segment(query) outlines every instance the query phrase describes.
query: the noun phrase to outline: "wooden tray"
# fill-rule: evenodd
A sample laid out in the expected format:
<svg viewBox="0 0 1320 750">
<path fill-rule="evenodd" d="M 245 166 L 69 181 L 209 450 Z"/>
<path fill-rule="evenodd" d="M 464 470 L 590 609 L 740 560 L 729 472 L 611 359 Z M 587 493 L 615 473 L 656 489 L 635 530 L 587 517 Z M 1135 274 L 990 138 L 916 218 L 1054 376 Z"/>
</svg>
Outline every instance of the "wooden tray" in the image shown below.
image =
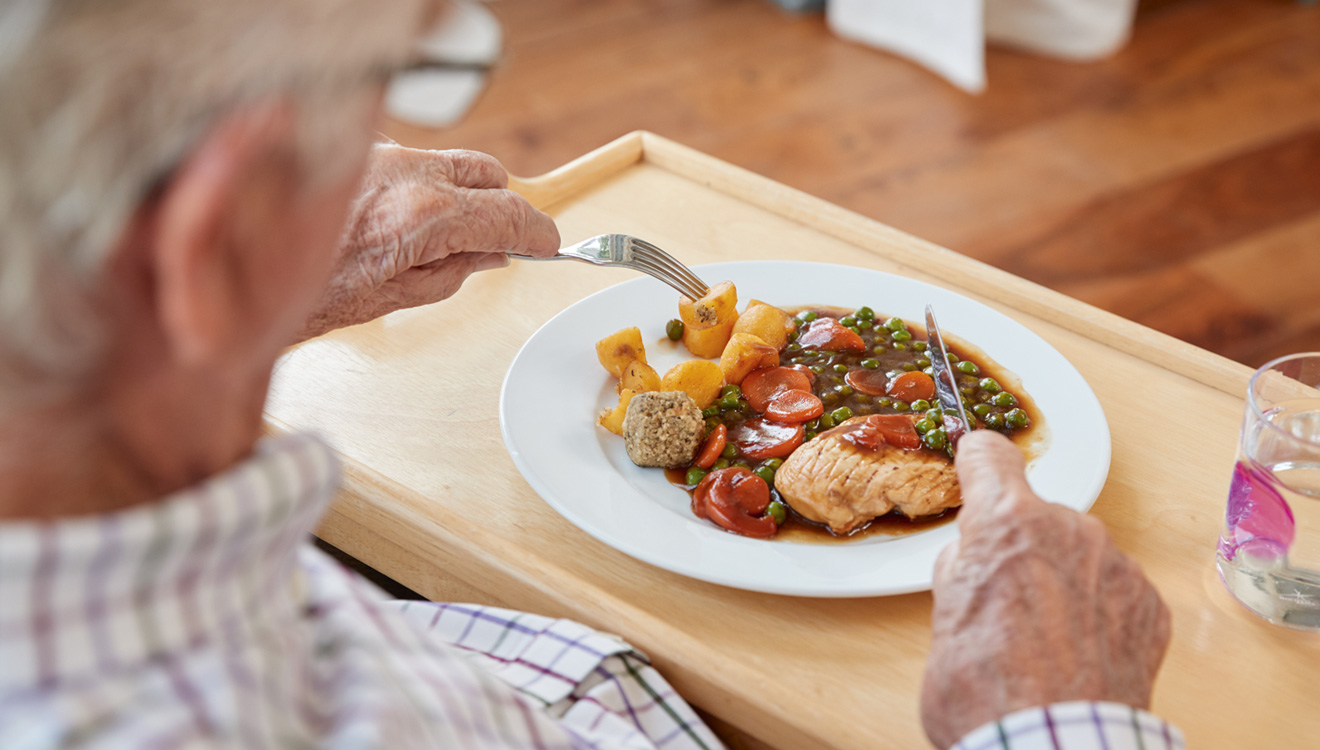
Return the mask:
<svg viewBox="0 0 1320 750">
<path fill-rule="evenodd" d="M 648 653 L 680 692 L 724 727 L 778 747 L 924 747 L 916 703 L 929 637 L 930 594 L 855 600 L 806 600 L 733 590 L 684 578 L 640 563 L 596 541 L 561 518 L 524 483 L 505 451 L 498 426 L 497 401 L 501 379 L 518 348 L 538 327 L 568 304 L 633 274 L 578 265 L 515 263 L 510 269 L 474 277 L 454 299 L 321 337 L 290 351 L 277 367 L 267 415 L 273 431 L 316 430 L 332 441 L 344 458 L 345 489 L 318 532 L 325 540 L 432 599 L 478 601 L 573 618 L 622 635 Z M 1007 313 L 1038 333 L 1070 359 L 1093 386 L 1111 423 L 1114 452 L 1108 484 L 1092 510 L 1155 581 L 1173 611 L 1174 640 L 1157 687 L 1154 709 L 1183 728 L 1192 747 L 1282 747 L 1303 745 L 1320 735 L 1320 714 L 1313 705 L 1315 675 L 1320 674 L 1320 638 L 1265 624 L 1235 604 L 1218 582 L 1213 562 L 1249 369 L 648 133 L 633 133 L 541 178 L 514 182 L 517 189 L 556 218 L 566 244 L 606 231 L 643 235 L 693 264 L 749 258 L 822 260 L 899 273 L 950 288 Z"/>
</svg>

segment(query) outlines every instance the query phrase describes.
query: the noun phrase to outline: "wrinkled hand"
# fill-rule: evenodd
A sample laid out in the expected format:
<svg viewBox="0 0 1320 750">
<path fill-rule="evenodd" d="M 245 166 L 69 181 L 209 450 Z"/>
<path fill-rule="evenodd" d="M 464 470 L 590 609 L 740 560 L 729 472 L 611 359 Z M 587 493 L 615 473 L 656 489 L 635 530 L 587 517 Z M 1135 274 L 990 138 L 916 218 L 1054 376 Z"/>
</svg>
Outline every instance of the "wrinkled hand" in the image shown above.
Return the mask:
<svg viewBox="0 0 1320 750">
<path fill-rule="evenodd" d="M 375 145 L 363 180 L 363 191 L 353 205 L 326 293 L 301 334 L 304 339 L 344 326 L 365 322 L 398 309 L 431 303 L 452 296 L 471 273 L 508 265 L 508 251 L 545 257 L 559 248 L 559 234 L 552 220 L 507 188 L 508 174 L 494 157 L 471 151 L 430 151 L 405 148 L 394 144 Z"/>
<path fill-rule="evenodd" d="M 958 521 L 962 538 L 943 551 L 937 563 L 934 580 L 933 639 L 921 696 L 922 721 L 927 735 L 938 748 L 947 748 L 968 732 L 1016 710 L 1069 700 L 1112 701 L 1147 709 L 1156 674 L 1170 638 L 1169 611 L 1137 564 L 1118 551 L 1099 520 L 1038 499 L 1026 484 L 1022 454 L 1008 440 L 987 430 L 970 433 L 958 444 L 957 469 L 964 502 Z"/>
</svg>

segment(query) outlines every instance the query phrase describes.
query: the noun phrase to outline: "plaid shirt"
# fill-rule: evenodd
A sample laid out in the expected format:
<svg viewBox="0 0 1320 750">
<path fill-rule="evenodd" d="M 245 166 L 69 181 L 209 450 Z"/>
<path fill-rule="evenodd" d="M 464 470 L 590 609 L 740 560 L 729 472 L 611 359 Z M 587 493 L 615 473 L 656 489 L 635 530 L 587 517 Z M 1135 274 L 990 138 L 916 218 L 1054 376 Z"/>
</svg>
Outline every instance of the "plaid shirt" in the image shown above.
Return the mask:
<svg viewBox="0 0 1320 750">
<path fill-rule="evenodd" d="M 387 602 L 376 589 L 306 543 L 338 484 L 333 452 L 313 437 L 295 436 L 263 444 L 255 458 L 194 488 L 153 504 L 111 514 L 43 523 L 0 524 L 0 749 L 215 747 L 272 748 L 719 748 L 719 741 L 638 652 L 616 637 L 564 620 L 471 605 Z M 1023 712 L 970 734 L 959 750 L 1014 748 L 1182 748 L 1155 717 L 1099 703 L 1096 742 L 1070 744 L 1072 721 L 1053 705 L 1040 721 Z M 1101 720 L 1117 709 L 1128 712 L 1127 736 L 1122 722 Z"/>
</svg>

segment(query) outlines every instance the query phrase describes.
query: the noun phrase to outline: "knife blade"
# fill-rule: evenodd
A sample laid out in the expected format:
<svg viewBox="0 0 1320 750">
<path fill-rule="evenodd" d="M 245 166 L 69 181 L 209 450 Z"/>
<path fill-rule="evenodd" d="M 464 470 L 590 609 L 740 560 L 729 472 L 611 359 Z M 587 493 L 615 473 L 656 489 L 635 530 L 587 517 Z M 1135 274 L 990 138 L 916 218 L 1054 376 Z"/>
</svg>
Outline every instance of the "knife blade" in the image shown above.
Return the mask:
<svg viewBox="0 0 1320 750">
<path fill-rule="evenodd" d="M 950 453 L 954 452 L 957 443 L 968 430 L 970 424 L 956 385 L 956 379 L 948 359 L 948 353 L 934 314 L 933 306 L 928 304 L 925 309 L 928 340 L 928 356 L 931 362 L 933 377 L 935 381 L 937 397 L 941 406 Z"/>
</svg>

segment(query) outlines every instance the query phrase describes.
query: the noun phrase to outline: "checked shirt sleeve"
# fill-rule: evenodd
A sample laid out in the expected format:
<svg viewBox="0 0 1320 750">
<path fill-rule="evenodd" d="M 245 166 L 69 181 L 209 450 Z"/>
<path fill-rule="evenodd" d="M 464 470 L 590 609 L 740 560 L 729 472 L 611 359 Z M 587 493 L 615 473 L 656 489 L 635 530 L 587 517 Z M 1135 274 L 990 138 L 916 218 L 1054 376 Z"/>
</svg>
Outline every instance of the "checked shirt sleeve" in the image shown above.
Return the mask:
<svg viewBox="0 0 1320 750">
<path fill-rule="evenodd" d="M 1152 714 L 1123 704 L 1080 701 L 1054 704 L 1022 710 L 975 729 L 954 745 L 953 750 L 1186 750 L 1182 731 Z"/>
<path fill-rule="evenodd" d="M 722 744 L 642 654 L 617 637 L 572 621 L 477 605 L 422 602 L 402 602 L 403 614 L 434 636 L 456 647 L 504 682 L 545 706 L 545 713 L 585 741 L 644 748 L 722 748 Z"/>
</svg>

